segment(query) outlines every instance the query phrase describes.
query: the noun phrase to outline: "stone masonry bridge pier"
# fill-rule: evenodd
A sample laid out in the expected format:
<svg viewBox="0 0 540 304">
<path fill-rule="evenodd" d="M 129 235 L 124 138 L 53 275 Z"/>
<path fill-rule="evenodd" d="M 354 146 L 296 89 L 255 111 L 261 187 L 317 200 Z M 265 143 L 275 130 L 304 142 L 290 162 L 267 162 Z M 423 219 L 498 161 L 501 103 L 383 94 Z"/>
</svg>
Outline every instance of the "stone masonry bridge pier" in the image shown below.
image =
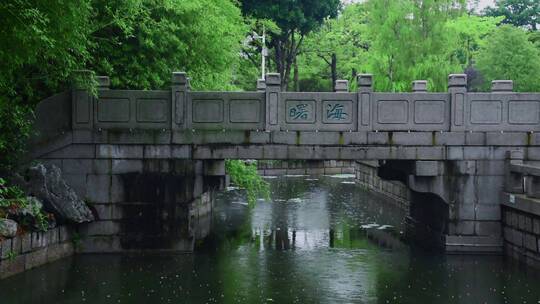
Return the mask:
<svg viewBox="0 0 540 304">
<path fill-rule="evenodd" d="M 115 251 L 140 248 L 131 244 L 146 244 L 141 236 L 126 237 L 132 229 L 153 229 L 162 220 L 166 222 L 177 207 L 174 202 L 200 202 L 209 191 L 225 184 L 223 159 L 381 160 L 380 177 L 404 181 L 414 193 L 411 209 L 411 223 L 424 241 L 433 240 L 448 252 L 500 252 L 502 248 L 501 217 L 501 197 L 505 180 L 505 161 L 509 153 L 521 153 L 525 162 L 540 161 L 540 93 L 514 93 L 512 81 L 494 81 L 490 93 L 469 93 L 466 88 L 466 74 L 449 75 L 448 93 L 428 93 L 426 81 L 414 81 L 411 93 L 393 93 L 373 92 L 371 75 L 359 75 L 357 92 L 348 92 L 347 81 L 338 81 L 335 92 L 280 92 L 280 74 L 269 74 L 258 84 L 258 92 L 192 92 L 185 73 L 173 73 L 170 90 L 152 91 L 110 90 L 108 77 L 99 77 L 97 97 L 79 88 L 47 98 L 37 107 L 37 126 L 40 134 L 34 141 L 33 158 L 60 165 L 67 181 L 92 205 L 100 220 L 85 227 L 89 251 Z M 147 227 L 132 219 L 144 213 L 140 203 L 153 210 L 152 199 L 164 204 L 154 222 Z M 203 214 L 205 208 L 199 208 L 190 215 Z M 176 244 L 173 248 L 186 247 Z"/>
</svg>

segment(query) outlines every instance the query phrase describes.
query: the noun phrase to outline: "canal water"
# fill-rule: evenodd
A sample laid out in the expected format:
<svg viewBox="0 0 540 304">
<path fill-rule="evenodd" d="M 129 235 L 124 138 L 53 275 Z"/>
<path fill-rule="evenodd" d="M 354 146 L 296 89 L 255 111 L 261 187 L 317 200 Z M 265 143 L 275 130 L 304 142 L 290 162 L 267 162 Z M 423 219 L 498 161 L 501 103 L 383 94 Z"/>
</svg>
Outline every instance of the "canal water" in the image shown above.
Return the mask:
<svg viewBox="0 0 540 304">
<path fill-rule="evenodd" d="M 446 256 L 413 248 L 401 242 L 404 212 L 354 184 L 352 176 L 318 177 L 292 176 L 267 179 L 271 185 L 272 202 L 259 201 L 254 208 L 249 208 L 241 192 L 233 189 L 218 195 L 214 210 L 210 236 L 198 241 L 195 254 L 130 256 L 114 255 L 86 255 L 70 258 L 0 281 L 0 304 L 41 303 L 45 304 L 92 303 L 377 303 L 540 303 L 540 275 L 513 264 L 498 256 Z"/>
</svg>

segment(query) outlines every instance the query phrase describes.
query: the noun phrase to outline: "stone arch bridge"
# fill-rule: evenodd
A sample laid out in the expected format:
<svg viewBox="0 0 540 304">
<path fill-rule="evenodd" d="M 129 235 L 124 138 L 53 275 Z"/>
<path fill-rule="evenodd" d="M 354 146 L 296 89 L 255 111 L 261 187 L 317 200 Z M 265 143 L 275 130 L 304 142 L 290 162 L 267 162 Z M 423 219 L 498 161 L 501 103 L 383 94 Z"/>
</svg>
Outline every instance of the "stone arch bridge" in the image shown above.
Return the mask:
<svg viewBox="0 0 540 304">
<path fill-rule="evenodd" d="M 468 93 L 466 75 L 456 74 L 449 76 L 447 93 L 429 93 L 426 81 L 414 81 L 411 93 L 385 93 L 372 91 L 372 75 L 358 75 L 356 92 L 348 92 L 347 81 L 337 81 L 335 92 L 280 92 L 280 74 L 270 74 L 258 82 L 257 92 L 192 92 L 185 73 L 172 73 L 171 90 L 150 91 L 110 90 L 108 77 L 98 77 L 99 86 L 96 97 L 79 88 L 50 97 L 39 104 L 36 111 L 38 135 L 33 141 L 32 157 L 61 167 L 65 178 L 93 207 L 100 221 L 86 226 L 82 232 L 88 235 L 86 251 L 116 251 L 158 247 L 155 235 L 147 238 L 143 230 L 158 231 L 159 221 L 176 221 L 177 202 L 195 202 L 200 208 L 190 209 L 188 221 L 209 211 L 202 203 L 209 189 L 225 185 L 223 159 L 381 160 L 379 174 L 382 178 L 401 180 L 414 192 L 410 217 L 418 234 L 436 242 L 447 251 L 501 252 L 502 248 L 500 203 L 508 173 L 506 169 L 509 157 L 533 163 L 540 160 L 540 93 L 514 93 L 512 81 L 493 81 L 491 93 Z M 151 201 L 158 201 L 158 216 L 150 223 L 136 221 L 137 216 L 152 208 Z M 169 239 L 160 234 L 161 241 L 169 242 L 169 248 L 188 248 L 189 244 Z M 195 236 L 190 227 L 174 227 Z"/>
</svg>

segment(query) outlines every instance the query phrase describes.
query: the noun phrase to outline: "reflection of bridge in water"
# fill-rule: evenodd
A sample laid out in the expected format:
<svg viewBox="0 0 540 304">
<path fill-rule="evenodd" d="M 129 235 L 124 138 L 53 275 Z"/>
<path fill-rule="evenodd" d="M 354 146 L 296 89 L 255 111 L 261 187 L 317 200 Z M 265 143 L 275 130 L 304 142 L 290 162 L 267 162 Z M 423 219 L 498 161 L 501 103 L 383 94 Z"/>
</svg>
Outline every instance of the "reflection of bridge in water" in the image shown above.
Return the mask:
<svg viewBox="0 0 540 304">
<path fill-rule="evenodd" d="M 373 93 L 371 75 L 359 75 L 357 92 L 347 92 L 347 82 L 340 81 L 334 93 L 281 92 L 279 74 L 268 74 L 264 82 L 259 82 L 259 92 L 191 92 L 186 74 L 173 72 L 171 89 L 162 91 L 109 90 L 107 77 L 98 78 L 100 84 L 96 98 L 79 88 L 45 99 L 37 108 L 37 124 L 41 134 L 35 141 L 34 157 L 60 165 L 69 183 L 100 211 L 123 207 L 122 203 L 137 203 L 158 189 L 170 195 L 165 201 L 192 201 L 212 187 L 224 185 L 224 159 L 277 159 L 384 160 L 384 165 L 379 169 L 381 177 L 403 181 L 414 192 L 411 213 L 417 228 L 427 237 L 436 239 L 448 251 L 500 252 L 502 248 L 500 195 L 505 181 L 505 163 L 508 157 L 531 161 L 540 160 L 540 146 L 537 133 L 540 129 L 540 93 L 512 93 L 512 81 L 495 81 L 490 93 L 469 93 L 466 89 L 466 75 L 449 75 L 448 93 L 427 93 L 425 81 L 414 81 L 412 93 Z M 181 193 L 168 186 L 156 186 L 142 193 L 126 188 L 126 174 L 159 174 L 180 176 L 183 184 Z M 110 235 L 118 235 L 120 218 L 112 220 L 101 216 L 110 228 Z"/>
</svg>

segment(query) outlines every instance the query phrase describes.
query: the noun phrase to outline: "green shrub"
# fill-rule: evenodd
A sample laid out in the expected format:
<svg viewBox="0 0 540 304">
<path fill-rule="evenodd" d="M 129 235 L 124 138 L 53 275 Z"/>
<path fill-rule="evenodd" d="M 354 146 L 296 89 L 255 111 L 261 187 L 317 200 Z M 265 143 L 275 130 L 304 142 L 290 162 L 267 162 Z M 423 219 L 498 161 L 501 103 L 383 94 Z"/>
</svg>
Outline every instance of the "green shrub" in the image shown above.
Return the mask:
<svg viewBox="0 0 540 304">
<path fill-rule="evenodd" d="M 256 163 L 249 164 L 240 160 L 226 160 L 226 169 L 231 178 L 231 181 L 237 186 L 245 189 L 247 193 L 248 204 L 253 207 L 258 197 L 263 197 L 266 199 L 270 199 L 270 192 L 268 183 L 264 181 L 257 171 L 257 167 Z"/>
<path fill-rule="evenodd" d="M 29 107 L 15 103 L 10 103 L 5 99 L 0 96 L 0 156 L 0 176 L 12 172 L 16 167 L 20 158 L 26 152 L 26 143 L 32 131 L 32 122 L 33 114 Z"/>
<path fill-rule="evenodd" d="M 24 193 L 19 187 L 13 186 L 8 186 L 6 181 L 0 177 L 0 217 L 5 218 L 9 218 L 14 220 L 25 229 L 32 230 L 46 231 L 49 226 L 49 221 L 53 217 L 42 210 L 42 204 L 36 199 L 27 198 Z"/>
</svg>

